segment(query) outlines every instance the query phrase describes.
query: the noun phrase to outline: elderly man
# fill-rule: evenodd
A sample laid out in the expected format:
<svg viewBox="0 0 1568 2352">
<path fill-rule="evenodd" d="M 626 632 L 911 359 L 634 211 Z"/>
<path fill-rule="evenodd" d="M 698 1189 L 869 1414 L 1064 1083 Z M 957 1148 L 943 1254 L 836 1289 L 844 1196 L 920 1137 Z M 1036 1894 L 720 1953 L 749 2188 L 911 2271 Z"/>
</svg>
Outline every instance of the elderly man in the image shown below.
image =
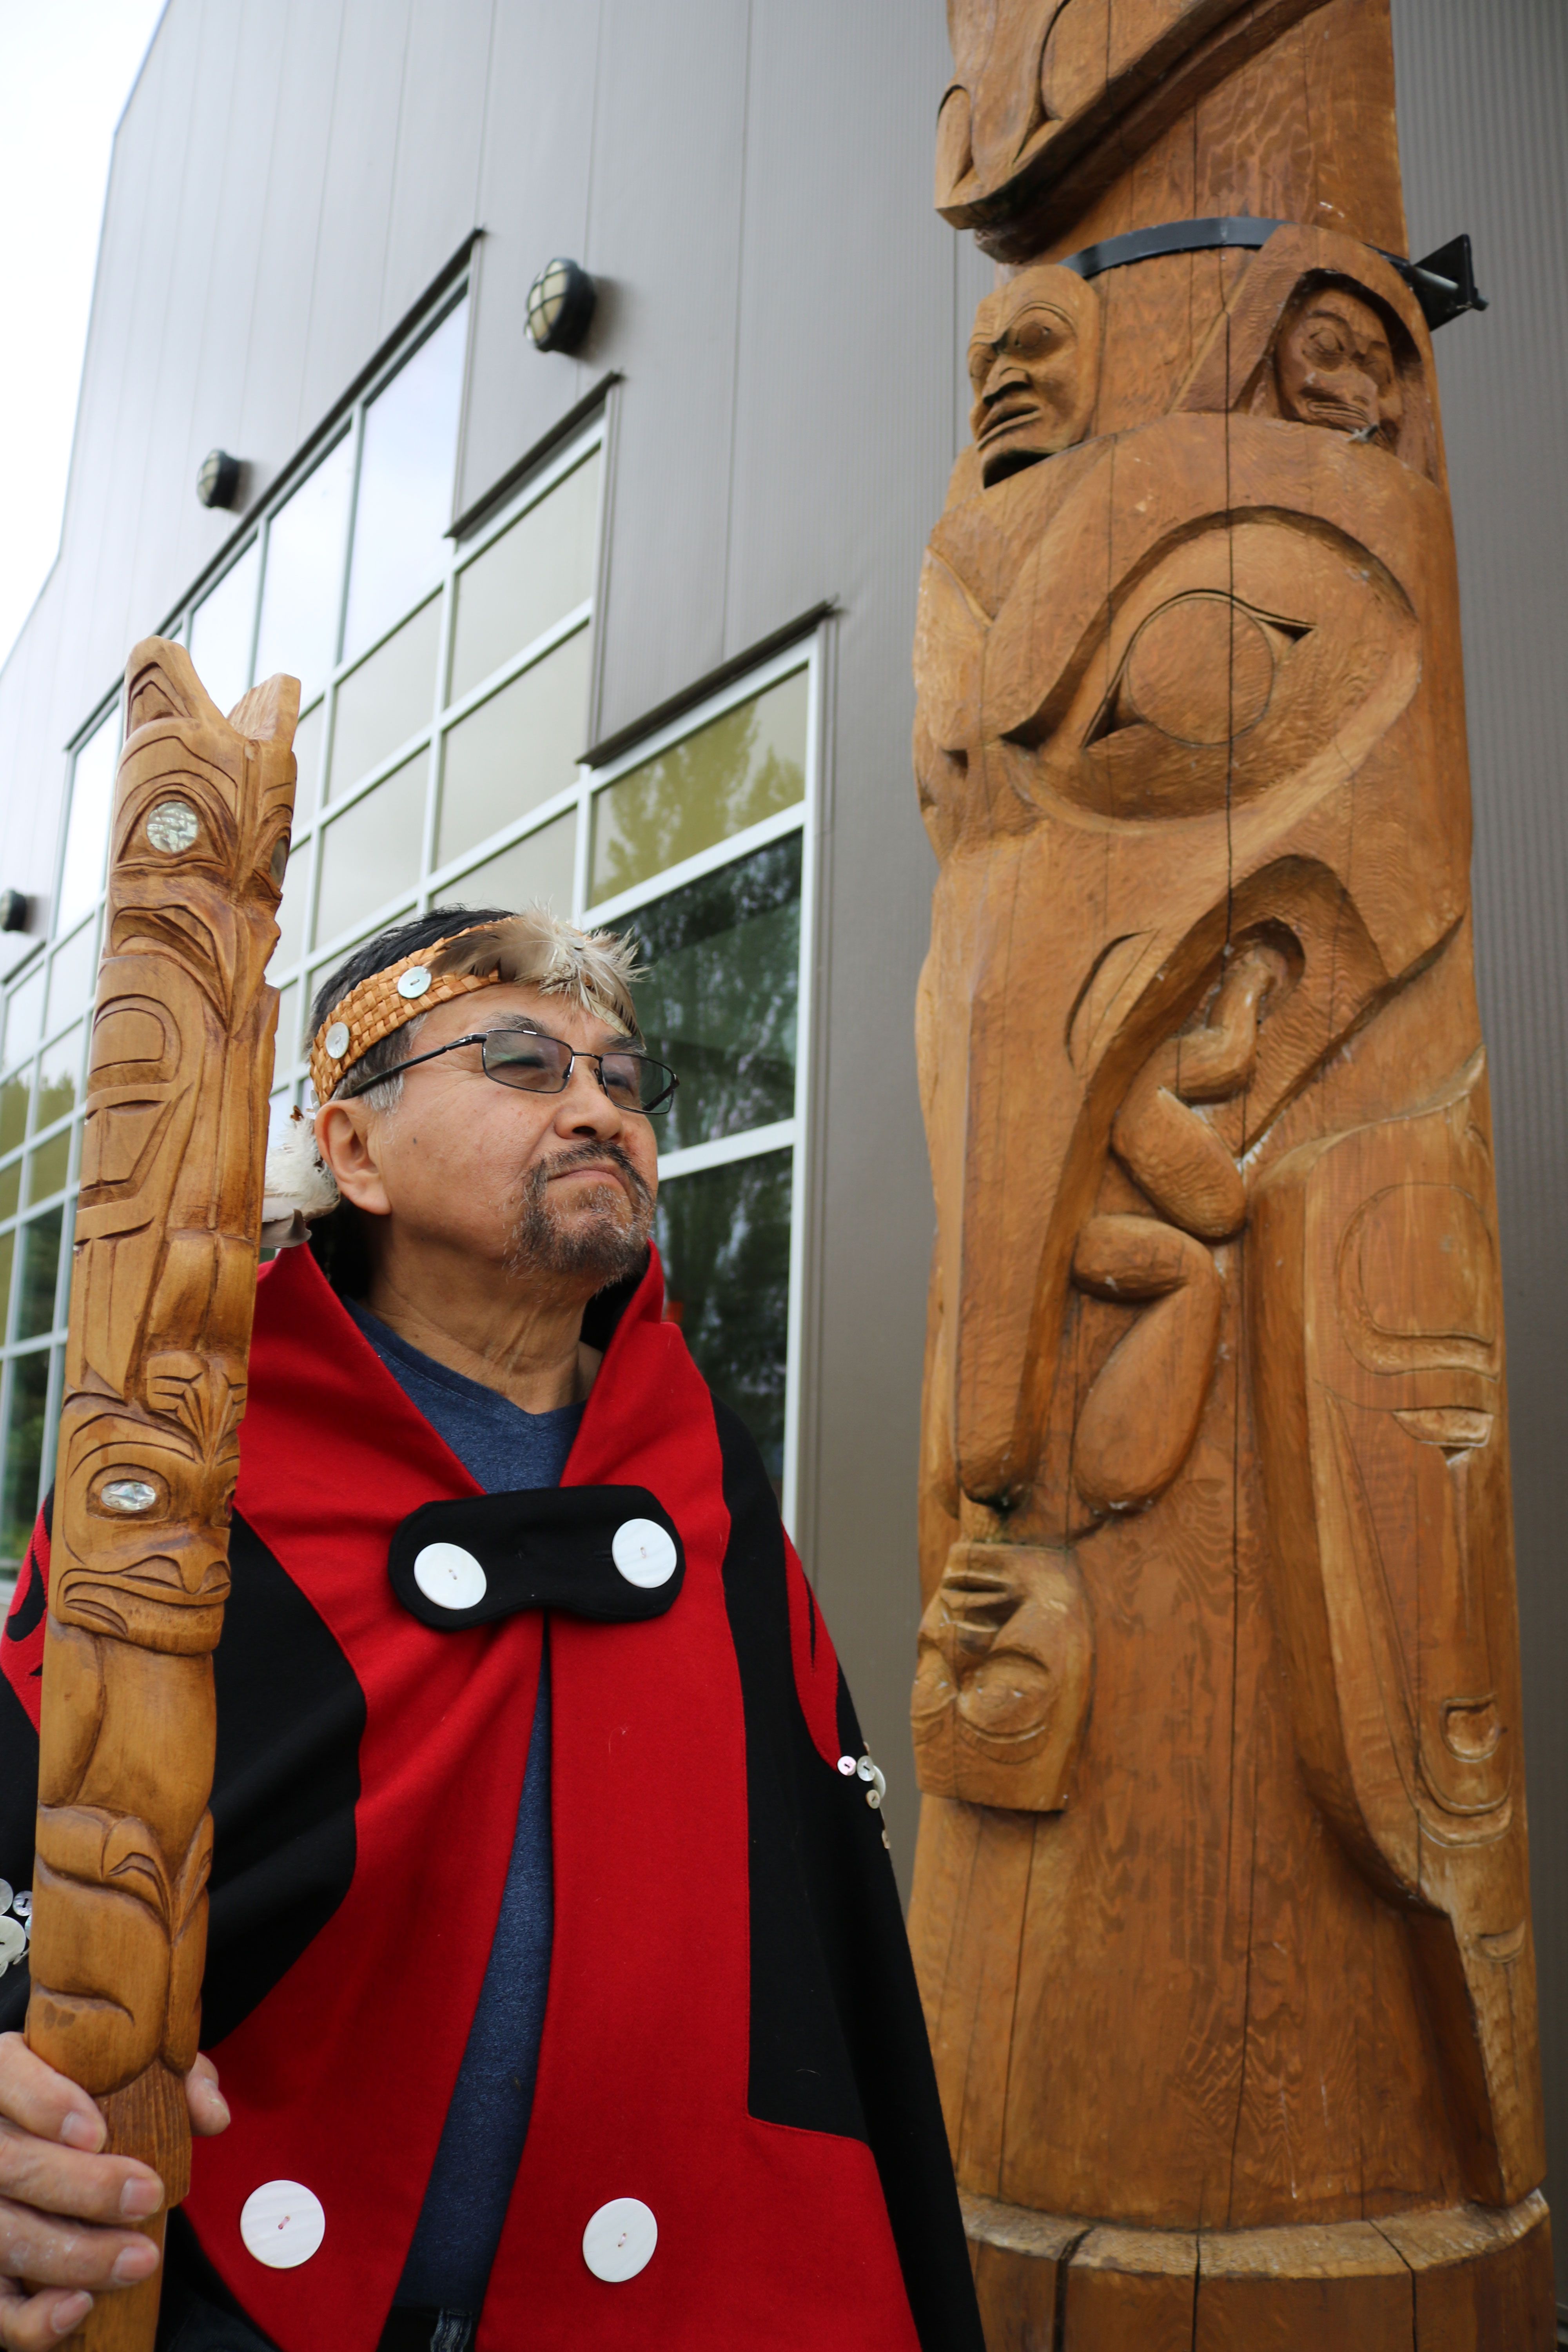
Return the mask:
<svg viewBox="0 0 1568 2352">
<path fill-rule="evenodd" d="M 216 1853 L 203 2021 L 224 2079 L 204 2059 L 188 2086 L 198 2146 L 191 2196 L 169 2227 L 160 2342 L 182 2352 L 509 2352 L 524 2347 L 979 2352 L 981 2339 L 940 2112 L 879 1811 L 880 1792 L 825 1630 L 745 1429 L 709 1391 L 663 1307 L 652 1229 L 658 1118 L 677 1081 L 638 1042 L 625 945 L 548 917 L 444 908 L 358 950 L 315 1005 L 316 1141 L 268 1181 L 269 1213 L 300 1236 L 261 1276 L 231 1549 L 233 1593 L 219 1654 Z M 6 2347 L 43 2347 L 80 2324 L 90 2296 L 149 2273 L 156 2253 L 132 2228 L 162 2198 L 146 2167 L 101 2155 L 98 2110 L 10 2034 L 0 2044 L 0 2319 Z M 48 1517 L 46 1507 L 0 1648 L 0 1874 L 28 1882 Z M 20 1965 L 0 1979 L 0 2025 L 19 2025 L 26 1996 Z"/>
</svg>

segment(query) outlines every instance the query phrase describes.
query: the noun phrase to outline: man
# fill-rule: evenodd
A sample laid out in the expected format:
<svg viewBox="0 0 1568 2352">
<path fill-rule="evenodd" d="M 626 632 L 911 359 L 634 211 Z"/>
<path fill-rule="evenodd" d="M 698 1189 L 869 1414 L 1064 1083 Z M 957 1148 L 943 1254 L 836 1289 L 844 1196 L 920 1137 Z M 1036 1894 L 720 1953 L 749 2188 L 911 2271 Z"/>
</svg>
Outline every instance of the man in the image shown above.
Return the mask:
<svg viewBox="0 0 1568 2352">
<path fill-rule="evenodd" d="M 370 941 L 326 984 L 314 1009 L 315 1150 L 268 1183 L 268 1215 L 311 1236 L 261 1274 L 231 1548 L 233 1591 L 216 1664 L 219 1724 L 205 2037 L 219 2046 L 224 2095 L 203 2060 L 188 2085 L 197 2145 L 191 2197 L 170 2222 L 160 2341 L 176 2352 L 522 2352 L 522 2347 L 980 2352 L 981 2339 L 942 2126 L 879 1811 L 881 1787 L 755 1449 L 665 1320 L 652 1230 L 658 1118 L 677 1081 L 639 1045 L 625 945 L 548 917 L 447 908 Z M 0 2045 L 0 2342 L 31 2351 L 79 2326 L 88 2300 L 149 2272 L 153 2249 L 130 2229 L 162 2196 L 146 2167 L 100 2155 L 97 2110 L 12 2036 Z M 48 1514 L 46 1507 L 0 1649 L 0 1875 L 29 1879 Z M 0 1977 L 0 2027 L 21 2024 L 25 1970 Z"/>
</svg>

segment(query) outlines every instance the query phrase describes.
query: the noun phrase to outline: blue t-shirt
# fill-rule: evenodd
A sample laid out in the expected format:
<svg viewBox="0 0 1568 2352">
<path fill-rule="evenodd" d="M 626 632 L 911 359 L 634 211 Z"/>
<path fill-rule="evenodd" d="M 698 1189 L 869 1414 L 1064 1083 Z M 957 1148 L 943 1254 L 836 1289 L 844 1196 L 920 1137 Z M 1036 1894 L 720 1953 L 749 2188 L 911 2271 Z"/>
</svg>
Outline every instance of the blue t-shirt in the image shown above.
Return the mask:
<svg viewBox="0 0 1568 2352">
<path fill-rule="evenodd" d="M 477 2314 L 481 2306 L 525 2139 L 531 2105 L 548 1985 L 552 1929 L 550 1789 L 550 1689 L 546 1643 L 516 1832 L 494 1939 L 464 2056 L 395 2301 L 398 2305 Z M 422 1354 L 354 1302 L 344 1301 L 358 1327 L 419 1410 L 485 1492 L 508 1492 L 559 1485 L 584 1410 L 580 1402 L 538 1415 Z"/>
</svg>

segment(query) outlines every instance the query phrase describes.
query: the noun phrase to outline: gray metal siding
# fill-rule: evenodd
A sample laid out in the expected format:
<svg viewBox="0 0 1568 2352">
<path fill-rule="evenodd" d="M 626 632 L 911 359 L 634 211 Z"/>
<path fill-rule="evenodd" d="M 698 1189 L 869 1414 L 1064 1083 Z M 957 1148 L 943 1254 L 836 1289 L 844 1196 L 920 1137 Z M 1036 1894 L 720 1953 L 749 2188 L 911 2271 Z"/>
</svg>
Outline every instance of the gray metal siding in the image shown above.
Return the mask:
<svg viewBox="0 0 1568 2352">
<path fill-rule="evenodd" d="M 1568 11 L 1552 0 L 1394 0 L 1400 127 L 1412 251 L 1418 255 L 1468 228 L 1489 310 L 1447 327 L 1436 341 L 1459 559 L 1475 829 L 1474 881 L 1478 974 L 1493 1084 L 1506 1304 L 1534 1896 L 1552 2201 L 1558 2206 L 1559 2298 L 1568 2302 L 1568 1591 L 1563 1531 L 1568 1433 L 1563 1328 L 1568 1307 L 1568 796 L 1563 793 L 1563 625 L 1568 608 Z"/>
</svg>

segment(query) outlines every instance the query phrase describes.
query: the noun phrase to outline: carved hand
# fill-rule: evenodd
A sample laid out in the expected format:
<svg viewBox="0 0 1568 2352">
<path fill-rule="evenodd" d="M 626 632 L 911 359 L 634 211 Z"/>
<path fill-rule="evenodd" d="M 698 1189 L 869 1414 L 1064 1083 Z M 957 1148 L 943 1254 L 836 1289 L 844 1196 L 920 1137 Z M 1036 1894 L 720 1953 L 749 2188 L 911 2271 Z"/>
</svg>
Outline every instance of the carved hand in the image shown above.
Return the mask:
<svg viewBox="0 0 1568 2352">
<path fill-rule="evenodd" d="M 18 2032 L 0 2036 L 0 2344 L 8 2352 L 40 2352 L 82 2325 L 97 2291 L 132 2285 L 150 2275 L 159 2263 L 158 2248 L 136 2226 L 160 2211 L 164 2187 L 153 2168 L 133 2159 L 99 2154 L 107 2137 L 103 2116 L 87 2094 L 32 2053 Z M 211 2060 L 200 2056 L 184 2079 L 192 2129 L 208 2137 L 226 2129 L 229 2117 Z"/>
</svg>

